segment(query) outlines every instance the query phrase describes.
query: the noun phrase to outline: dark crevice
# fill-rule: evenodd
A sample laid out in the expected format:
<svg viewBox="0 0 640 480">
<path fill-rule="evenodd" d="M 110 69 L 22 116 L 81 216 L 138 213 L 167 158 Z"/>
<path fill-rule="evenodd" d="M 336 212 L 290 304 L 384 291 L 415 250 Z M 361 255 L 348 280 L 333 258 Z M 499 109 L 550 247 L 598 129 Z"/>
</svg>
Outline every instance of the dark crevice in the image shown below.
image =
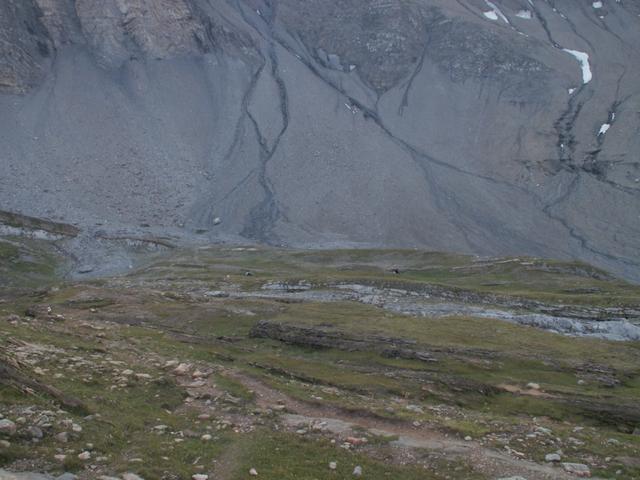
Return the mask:
<svg viewBox="0 0 640 480">
<path fill-rule="evenodd" d="M 267 174 L 267 168 L 288 128 L 289 124 L 288 96 L 284 80 L 280 75 L 276 45 L 272 39 L 266 39 L 268 43 L 270 71 L 278 90 L 278 97 L 282 122 L 282 127 L 276 136 L 271 146 L 262 132 L 258 120 L 250 113 L 249 105 L 253 93 L 253 89 L 246 105 L 243 109 L 253 126 L 258 141 L 260 152 L 260 164 L 258 170 L 258 181 L 264 193 L 264 199 L 251 210 L 248 222 L 241 232 L 243 236 L 268 243 L 274 243 L 279 242 L 272 231 L 277 221 L 284 217 L 275 195 L 274 187 Z M 268 10 L 262 15 L 267 25 L 270 35 L 274 36 L 274 27 L 277 16 L 277 2 L 267 2 Z M 249 22 L 243 9 L 237 5 L 245 21 L 260 33 L 256 26 Z"/>
<path fill-rule="evenodd" d="M 544 207 L 543 211 L 548 217 L 553 219 L 562 224 L 568 232 L 571 238 L 579 242 L 582 249 L 602 258 L 616 262 L 619 262 L 636 268 L 639 264 L 627 259 L 606 253 L 591 246 L 586 237 L 579 233 L 576 227 L 572 225 L 563 217 L 553 212 L 553 209 L 566 201 L 570 196 L 574 194 L 580 181 L 580 172 L 577 172 L 567 187 L 565 193 Z"/>
<path fill-rule="evenodd" d="M 401 103 L 398 108 L 398 115 L 402 117 L 404 110 L 408 105 L 408 99 L 410 91 L 416 78 L 423 68 L 426 55 L 427 51 L 427 46 L 425 45 L 421 56 L 419 61 L 412 74 L 408 81 L 402 97 Z"/>
</svg>

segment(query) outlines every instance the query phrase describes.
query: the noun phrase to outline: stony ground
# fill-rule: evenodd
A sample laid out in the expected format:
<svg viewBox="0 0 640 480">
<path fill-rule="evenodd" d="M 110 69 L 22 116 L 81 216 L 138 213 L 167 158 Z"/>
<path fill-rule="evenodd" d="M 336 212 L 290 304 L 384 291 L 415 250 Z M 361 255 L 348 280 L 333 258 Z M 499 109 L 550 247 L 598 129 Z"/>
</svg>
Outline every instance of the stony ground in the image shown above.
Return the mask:
<svg viewBox="0 0 640 480">
<path fill-rule="evenodd" d="M 422 302 L 429 288 L 431 301 L 493 309 L 520 306 L 520 312 L 541 310 L 568 315 L 616 311 L 631 320 L 638 307 L 638 289 L 583 265 L 520 259 L 510 262 L 417 252 L 365 251 L 304 252 L 216 247 L 156 258 L 125 276 L 82 282 L 59 282 L 42 263 L 47 255 L 4 254 L 2 271 L 15 273 L 0 292 L 0 470 L 0 479 L 41 479 L 29 471 L 64 479 L 237 479 L 254 477 L 270 479 L 388 478 L 401 479 L 568 479 L 582 476 L 629 479 L 640 477 L 640 344 L 571 337 L 509 322 L 456 313 L 433 316 L 388 309 L 388 301 L 365 301 L 337 285 L 358 285 L 409 292 Z"/>
</svg>

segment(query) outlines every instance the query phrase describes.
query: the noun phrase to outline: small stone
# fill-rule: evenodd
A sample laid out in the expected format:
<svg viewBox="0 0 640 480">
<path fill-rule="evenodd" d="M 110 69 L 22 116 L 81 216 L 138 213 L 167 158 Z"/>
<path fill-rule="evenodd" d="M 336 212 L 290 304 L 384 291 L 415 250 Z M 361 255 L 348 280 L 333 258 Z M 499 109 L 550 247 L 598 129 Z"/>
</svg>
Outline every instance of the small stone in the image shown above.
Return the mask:
<svg viewBox="0 0 640 480">
<path fill-rule="evenodd" d="M 42 439 L 44 436 L 43 430 L 36 426 L 29 426 L 27 430 L 28 434 L 34 439 Z"/>
<path fill-rule="evenodd" d="M 173 371 L 173 373 L 180 376 L 182 375 L 186 375 L 189 371 L 191 369 L 191 365 L 186 363 L 180 363 Z"/>
<path fill-rule="evenodd" d="M 356 466 L 353 471 L 353 475 L 357 477 L 363 476 L 362 475 L 362 467 L 360 466 Z"/>
<path fill-rule="evenodd" d="M 82 427 L 79 425 L 74 423 L 73 422 L 72 427 L 73 432 L 79 433 L 82 432 Z"/>
<path fill-rule="evenodd" d="M 208 480 L 209 478 L 209 476 L 205 474 L 195 474 L 191 476 L 192 480 Z"/>
<path fill-rule="evenodd" d="M 206 441 L 210 441 L 212 439 L 212 435 L 208 434 L 204 434 L 203 436 L 202 434 L 201 440 Z"/>
<path fill-rule="evenodd" d="M 126 473 L 122 475 L 122 479 L 125 480 L 144 480 L 143 478 L 133 473 Z"/>
<path fill-rule="evenodd" d="M 467 436 L 463 439 L 466 441 L 471 441 L 472 439 L 472 437 L 471 436 Z"/>
<path fill-rule="evenodd" d="M 4 440 L 0 440 L 0 448 L 7 448 L 11 447 L 11 443 L 8 441 Z"/>
<path fill-rule="evenodd" d="M 56 454 L 58 455 L 54 455 L 54 459 L 59 462 L 63 462 L 66 460 L 67 456 L 68 455 L 60 454 Z"/>
<path fill-rule="evenodd" d="M 77 476 L 71 473 L 67 472 L 57 477 L 56 480 L 76 480 L 77 478 Z"/>
<path fill-rule="evenodd" d="M 589 468 L 586 464 L 570 463 L 562 463 L 562 466 L 566 472 L 573 474 L 579 477 L 590 477 L 591 473 Z"/>
<path fill-rule="evenodd" d="M 78 458 L 81 460 L 89 460 L 91 457 L 91 453 L 88 451 L 84 451 L 78 455 Z"/>
<path fill-rule="evenodd" d="M 531 382 L 532 383 L 529 383 L 525 386 L 529 389 L 536 390 L 540 390 L 540 388 L 541 388 L 539 384 Z"/>
<path fill-rule="evenodd" d="M 4 434 L 10 436 L 15 434 L 17 428 L 15 423 L 12 421 L 7 419 L 4 419 L 0 420 L 0 434 Z"/>
<path fill-rule="evenodd" d="M 249 471 L 249 474 L 252 476 L 258 476 L 258 473 L 256 469 L 255 468 L 251 468 Z"/>
<path fill-rule="evenodd" d="M 68 432 L 62 432 L 55 435 L 56 442 L 57 441 L 61 443 L 67 443 L 69 439 L 69 435 Z"/>
<path fill-rule="evenodd" d="M 561 457 L 559 454 L 555 453 L 545 454 L 545 461 L 548 462 L 559 462 L 561 461 Z"/>
<path fill-rule="evenodd" d="M 367 442 L 366 438 L 351 437 L 347 437 L 346 439 L 346 443 L 348 443 L 352 445 L 360 445 L 366 443 L 368 443 Z"/>
<path fill-rule="evenodd" d="M 424 410 L 419 406 L 410 404 L 410 405 L 405 406 L 406 410 L 416 413 L 424 413 Z"/>
<path fill-rule="evenodd" d="M 332 470 L 336 470 L 337 468 L 337 462 L 333 461 L 329 463 L 329 469 Z"/>
</svg>

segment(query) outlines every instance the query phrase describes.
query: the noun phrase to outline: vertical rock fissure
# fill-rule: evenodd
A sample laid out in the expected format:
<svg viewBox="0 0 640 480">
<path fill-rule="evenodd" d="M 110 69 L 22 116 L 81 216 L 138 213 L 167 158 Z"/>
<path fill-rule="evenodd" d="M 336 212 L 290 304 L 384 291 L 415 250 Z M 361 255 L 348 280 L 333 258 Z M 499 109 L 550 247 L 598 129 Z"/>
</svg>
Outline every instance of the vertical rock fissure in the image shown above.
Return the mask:
<svg viewBox="0 0 640 480">
<path fill-rule="evenodd" d="M 258 181 L 264 193 L 264 199 L 250 211 L 248 223 L 241 232 L 243 236 L 268 243 L 274 243 L 279 241 L 273 230 L 278 220 L 286 218 L 277 200 L 274 187 L 268 176 L 268 165 L 274 156 L 289 125 L 289 115 L 288 96 L 285 82 L 279 72 L 279 66 L 276 45 L 273 40 L 275 23 L 277 16 L 277 2 L 269 3 L 270 9 L 269 15 L 263 17 L 267 24 L 271 37 L 267 39 L 267 44 L 270 68 L 270 73 L 277 87 L 279 108 L 282 121 L 282 126 L 271 146 L 262 132 L 258 121 L 251 113 L 247 105 L 245 111 L 253 126 L 259 145 L 259 156 Z"/>
</svg>

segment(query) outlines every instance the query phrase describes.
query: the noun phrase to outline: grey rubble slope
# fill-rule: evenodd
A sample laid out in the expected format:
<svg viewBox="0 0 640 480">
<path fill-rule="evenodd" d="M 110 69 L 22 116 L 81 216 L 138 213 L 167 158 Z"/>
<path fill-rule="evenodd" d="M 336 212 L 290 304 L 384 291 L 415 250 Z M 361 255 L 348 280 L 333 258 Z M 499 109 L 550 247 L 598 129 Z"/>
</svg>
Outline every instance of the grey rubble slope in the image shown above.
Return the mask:
<svg viewBox="0 0 640 480">
<path fill-rule="evenodd" d="M 415 246 L 481 254 L 518 254 L 581 259 L 636 280 L 640 279 L 640 177 L 638 117 L 640 106 L 640 8 L 634 1 L 607 2 L 598 10 L 586 1 L 501 0 L 493 2 L 509 22 L 491 20 L 482 13 L 493 8 L 481 0 L 346 1 L 306 0 L 3 0 L 0 7 L 0 206 L 4 210 L 76 224 L 85 230 L 100 229 L 108 233 L 162 231 L 187 238 L 245 237 L 262 242 L 300 246 L 341 245 Z M 588 52 L 594 79 L 583 85 L 579 63 L 562 48 Z M 612 125 L 605 135 L 597 134 L 604 123 Z M 531 12 L 531 20 L 516 15 L 523 10 Z"/>
</svg>

